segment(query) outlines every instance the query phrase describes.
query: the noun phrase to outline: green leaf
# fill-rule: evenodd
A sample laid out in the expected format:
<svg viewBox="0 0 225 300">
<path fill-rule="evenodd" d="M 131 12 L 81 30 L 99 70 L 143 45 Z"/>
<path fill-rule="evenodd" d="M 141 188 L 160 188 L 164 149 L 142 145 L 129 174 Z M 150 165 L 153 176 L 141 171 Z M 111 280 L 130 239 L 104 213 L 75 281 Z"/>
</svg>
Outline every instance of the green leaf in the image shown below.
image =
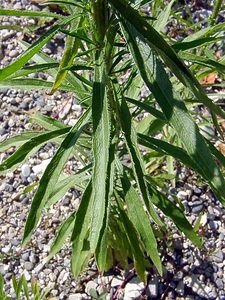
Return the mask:
<svg viewBox="0 0 225 300">
<path fill-rule="evenodd" d="M 195 245 L 198 247 L 202 247 L 202 243 L 200 239 L 194 231 L 192 227 L 186 218 L 183 212 L 175 204 L 168 200 L 166 196 L 162 193 L 153 188 L 149 185 L 150 192 L 152 195 L 152 202 L 167 216 L 171 219 L 172 219 L 175 224 L 180 231 L 184 233 L 187 238 Z"/>
<path fill-rule="evenodd" d="M 157 248 L 157 243 L 151 226 L 149 217 L 148 217 L 140 200 L 135 190 L 131 184 L 120 162 L 117 159 L 117 167 L 119 170 L 121 180 L 124 193 L 125 202 L 127 203 L 128 216 L 130 220 L 133 224 L 137 231 L 140 235 L 143 241 L 147 254 L 149 255 L 158 271 L 162 277 L 162 267 L 160 259 Z"/>
<path fill-rule="evenodd" d="M 126 27 L 125 31 L 129 32 L 129 37 L 135 40 L 136 48 L 140 41 L 142 41 L 142 44 L 148 44 L 149 48 L 162 58 L 164 62 L 182 83 L 190 89 L 190 90 L 200 102 L 204 104 L 216 114 L 224 118 L 225 116 L 225 112 L 219 107 L 214 104 L 207 96 L 203 91 L 201 86 L 197 79 L 193 75 L 185 64 L 181 60 L 176 53 L 167 43 L 161 36 L 135 9 L 131 7 L 127 1 L 123 0 L 108 0 L 113 6 L 122 18 L 122 24 Z M 221 24 L 218 25 L 222 28 Z"/>
<path fill-rule="evenodd" d="M 79 190 L 83 190 L 84 188 L 84 183 L 88 178 L 89 177 L 85 175 L 79 173 L 75 175 L 70 175 L 69 177 L 64 179 L 57 182 L 57 186 L 55 187 L 50 195 L 46 205 L 47 208 L 51 206 L 57 202 L 71 187 L 74 187 Z"/>
<path fill-rule="evenodd" d="M 225 65 L 224 65 L 219 62 L 215 60 L 210 59 L 205 57 L 192 54 L 186 53 L 187 52 L 183 52 L 179 54 L 179 56 L 186 60 L 196 64 L 205 66 L 210 68 L 214 70 L 214 69 L 218 72 L 225 74 Z"/>
<path fill-rule="evenodd" d="M 26 298 L 26 300 L 29 300 L 29 291 L 27 282 L 25 277 L 24 275 L 23 282 L 23 286 L 24 294 Z"/>
<path fill-rule="evenodd" d="M 18 285 L 14 275 L 12 275 L 12 283 L 15 294 L 17 291 L 17 285 Z"/>
<path fill-rule="evenodd" d="M 103 61 L 103 55 L 98 52 L 96 55 L 96 59 L 95 76 L 93 89 L 92 108 L 93 130 L 93 160 L 94 162 L 92 179 L 93 191 L 93 200 L 91 224 L 90 241 L 91 249 L 93 253 L 96 248 L 98 241 L 104 218 L 106 211 L 108 196 L 106 191 L 107 181 L 107 173 L 109 157 L 110 133 L 110 123 L 106 93 L 105 82 L 105 73 Z"/>
<path fill-rule="evenodd" d="M 155 97 L 165 116 L 172 127 L 173 127 L 187 152 L 197 166 L 198 168 L 207 180 L 222 203 L 225 205 L 225 192 L 224 187 L 225 183 L 224 179 L 211 154 L 203 138 L 199 132 L 198 128 L 191 118 L 183 102 L 176 100 L 180 98 L 174 92 L 170 81 L 166 72 L 162 66 L 161 62 L 157 59 L 154 53 L 146 42 L 145 38 L 130 25 L 124 25 L 125 35 L 133 56 L 144 81 Z"/>
<path fill-rule="evenodd" d="M 132 258 L 134 262 L 134 266 L 138 275 L 143 282 L 146 283 L 146 277 L 145 270 L 147 265 L 147 261 L 145 261 L 143 253 L 143 249 L 141 245 L 141 241 L 138 236 L 136 230 L 125 212 L 122 208 L 121 201 L 117 198 L 118 207 L 123 227 L 123 229 L 126 233 L 132 252 Z"/>
<path fill-rule="evenodd" d="M 44 90 L 52 88 L 53 82 L 51 82 L 39 79 L 29 78 L 21 78 L 19 79 L 11 79 L 1 80 L 0 83 L 0 90 L 5 88 L 12 89 L 31 90 Z M 70 85 L 61 84 L 60 89 L 63 91 L 70 92 L 74 92 L 74 87 Z"/>
<path fill-rule="evenodd" d="M 56 68 L 60 65 L 57 63 L 51 63 L 47 64 L 41 64 L 37 65 L 25 66 L 20 70 L 17 71 L 9 76 L 8 75 L 8 79 L 11 79 L 28 75 L 30 74 L 39 72 L 48 70 L 52 68 Z"/>
<path fill-rule="evenodd" d="M 76 215 L 74 227 L 71 239 L 72 245 L 72 249 L 71 266 L 74 277 L 77 278 L 80 273 L 83 269 L 89 258 L 91 254 L 89 238 L 89 234 L 91 217 L 92 211 L 91 212 L 92 202 L 91 196 L 92 190 L 92 185 L 91 180 L 85 190 L 78 209 Z"/>
<path fill-rule="evenodd" d="M 49 12 L 40 12 L 34 11 L 18 10 L 14 10 L 0 9 L 0 16 L 15 16 L 32 17 L 49 17 L 61 19 L 65 18 L 66 17 L 58 14 L 57 14 Z"/>
<path fill-rule="evenodd" d="M 59 121 L 55 119 L 48 116 L 43 115 L 38 113 L 35 114 L 31 115 L 30 120 L 30 122 L 34 122 L 38 124 L 40 126 L 47 130 L 54 130 L 66 128 L 67 128 L 69 132 L 70 128 L 66 126 L 66 125 Z"/>
<path fill-rule="evenodd" d="M 112 214 L 111 211 L 111 203 L 110 201 L 106 201 L 106 213 L 104 218 L 99 241 L 98 239 L 98 244 L 96 249 L 95 252 L 95 256 L 97 264 L 98 267 L 101 272 L 108 271 L 108 269 L 112 266 L 111 255 L 109 245 L 109 241 L 111 233 L 110 232 L 110 225 L 109 225 Z M 110 199 L 113 192 L 114 186 L 114 179 L 115 181 L 114 175 L 115 167 L 114 169 L 115 149 L 115 144 L 112 138 L 112 140 L 109 151 L 109 158 L 107 174 L 106 189 L 106 194 L 108 198 L 109 199 Z"/>
<path fill-rule="evenodd" d="M 170 144 L 162 140 L 156 139 L 142 134 L 138 134 L 138 140 L 140 144 L 144 146 L 155 150 L 166 155 L 169 155 L 179 160 L 185 165 L 187 165 L 199 172 L 202 172 L 187 153 L 186 151 L 179 147 Z"/>
<path fill-rule="evenodd" d="M 222 36 L 218 37 L 205 37 L 196 39 L 192 41 L 186 41 L 188 42 L 182 41 L 183 42 L 178 42 L 172 45 L 172 48 L 175 50 L 179 51 L 179 50 L 183 51 L 195 48 L 201 46 L 211 44 L 225 39 L 225 36 Z"/>
<path fill-rule="evenodd" d="M 84 102 L 90 99 L 90 89 L 89 89 L 85 86 L 70 72 L 66 74 L 65 80 L 65 84 L 61 85 L 60 88 L 63 91 L 64 87 L 68 87 L 67 91 L 73 91 L 77 100 L 81 102 Z M 39 64 L 48 63 L 57 63 L 54 60 L 42 52 L 39 51 L 39 52 L 32 57 L 32 60 Z M 19 43 L 22 48 L 26 51 L 32 46 L 28 43 L 24 41 L 20 41 Z M 57 69 L 50 69 L 46 71 L 48 74 L 54 78 L 57 73 Z M 53 83 L 50 83 L 50 88 L 52 87 Z"/>
<path fill-rule="evenodd" d="M 125 136 L 127 147 L 131 157 L 133 165 L 135 177 L 137 182 L 145 204 L 149 211 L 151 216 L 156 223 L 161 227 L 164 228 L 164 225 L 158 216 L 153 206 L 149 200 L 149 195 L 144 176 L 145 175 L 144 166 L 140 152 L 138 148 L 137 139 L 137 137 L 134 126 L 133 127 L 131 116 L 128 107 L 124 98 L 122 98 L 120 109 L 120 120 L 122 128 L 123 131 Z"/>
<path fill-rule="evenodd" d="M 0 70 L 0 80 L 4 80 L 5 79 L 16 71 L 18 70 L 25 65 L 28 61 L 30 59 L 48 42 L 61 27 L 71 21 L 74 17 L 68 17 L 62 21 L 58 24 L 53 26 L 42 36 L 33 44 L 25 51 L 12 63 L 4 68 Z"/>
<path fill-rule="evenodd" d="M 131 103 L 140 108 L 141 108 L 147 112 L 148 112 L 156 118 L 162 121 L 166 122 L 166 119 L 163 113 L 147 104 L 131 98 L 125 97 L 126 101 L 127 101 Z"/>
<path fill-rule="evenodd" d="M 52 244 L 47 258 L 48 261 L 56 254 L 59 252 L 65 243 L 66 240 L 72 233 L 74 226 L 76 216 L 76 212 L 73 212 L 60 227 L 59 231 L 58 231 L 57 235 Z"/>
<path fill-rule="evenodd" d="M 0 144 L 0 152 L 2 152 L 10 148 L 11 147 L 16 147 L 20 146 L 32 138 L 35 137 L 40 134 L 40 132 L 36 132 L 32 131 L 34 132 L 24 132 L 18 135 L 14 135 L 16 136 L 9 137 L 2 142 Z"/>
<path fill-rule="evenodd" d="M 174 5 L 175 0 L 173 0 L 167 5 L 166 6 L 162 11 L 157 18 L 157 19 L 154 23 L 153 27 L 158 31 L 159 31 L 163 30 L 165 26 L 166 26 L 168 21 L 171 14 L 171 10 L 173 3 Z"/>
<path fill-rule="evenodd" d="M 23 239 L 23 246 L 29 241 L 31 235 L 37 224 L 40 217 L 42 211 L 48 199 L 51 194 L 60 174 L 62 171 L 65 164 L 69 157 L 74 146 L 82 131 L 87 125 L 89 121 L 90 115 L 90 110 L 87 110 L 80 118 L 75 125 L 74 125 L 65 138 L 54 156 L 48 165 L 44 173 L 41 178 L 39 186 L 34 196 L 29 213 L 26 223 Z"/>
<path fill-rule="evenodd" d="M 21 292 L 24 279 L 25 278 L 23 274 L 19 279 L 17 286 L 16 293 L 16 299 L 19 300 L 21 299 Z"/>
<path fill-rule="evenodd" d="M 75 39 L 72 37 L 68 35 L 67 34 L 65 44 L 65 48 L 63 54 L 59 67 L 58 73 L 57 73 L 55 81 L 51 91 L 51 93 L 53 93 L 59 88 L 61 84 L 64 80 L 68 72 L 68 70 L 64 69 L 66 67 L 70 65 L 71 65 L 78 50 L 80 44 L 80 40 Z M 74 20 L 71 24 L 72 27 L 77 26 L 77 28 L 80 28 L 81 27 L 84 20 L 84 19 L 85 18 L 81 17 L 79 22 L 77 25 L 77 20 Z"/>
<path fill-rule="evenodd" d="M 0 164 L 0 174 L 4 173 L 6 171 L 16 167 L 16 166 L 24 161 L 33 149 L 37 150 L 41 145 L 56 137 L 60 136 L 68 132 L 70 128 L 63 128 L 65 129 L 60 129 L 53 131 L 45 133 L 45 132 L 33 137 L 22 145 L 18 150 L 16 150 L 13 154 Z"/>
</svg>

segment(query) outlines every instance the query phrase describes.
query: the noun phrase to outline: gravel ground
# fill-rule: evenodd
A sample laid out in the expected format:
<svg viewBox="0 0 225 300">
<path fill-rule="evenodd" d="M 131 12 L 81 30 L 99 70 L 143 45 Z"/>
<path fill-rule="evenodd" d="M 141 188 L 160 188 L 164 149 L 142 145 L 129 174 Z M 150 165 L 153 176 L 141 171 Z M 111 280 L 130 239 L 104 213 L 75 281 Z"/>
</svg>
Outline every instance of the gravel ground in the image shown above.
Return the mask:
<svg viewBox="0 0 225 300">
<path fill-rule="evenodd" d="M 28 282 L 35 278 L 41 288 L 52 287 L 50 295 L 60 299 L 90 299 L 90 289 L 97 290 L 99 294 L 106 292 L 106 299 L 187 299 L 225 299 L 225 264 L 224 260 L 225 252 L 225 210 L 205 186 L 200 186 L 193 179 L 193 175 L 184 168 L 180 173 L 180 180 L 175 188 L 171 188 L 171 192 L 181 199 L 190 222 L 194 224 L 198 215 L 202 213 L 201 225 L 199 231 L 204 241 L 204 247 L 200 250 L 196 248 L 176 231 L 171 222 L 167 220 L 168 225 L 171 229 L 171 235 L 165 238 L 159 243 L 159 247 L 164 267 L 164 274 L 162 278 L 158 277 L 154 271 L 149 272 L 149 279 L 147 287 L 140 282 L 132 271 L 122 274 L 115 269 L 101 277 L 91 261 L 89 267 L 77 281 L 74 280 L 70 271 L 70 247 L 66 244 L 60 253 L 53 258 L 49 263 L 43 264 L 55 234 L 56 227 L 79 205 L 79 192 L 74 189 L 69 191 L 58 203 L 45 214 L 29 245 L 23 250 L 20 245 L 23 229 L 33 192 L 22 194 L 24 188 L 37 181 L 55 150 L 54 146 L 50 143 L 45 146 L 34 156 L 16 170 L 0 177 L 0 270 L 6 282 L 6 288 L 10 289 L 10 280 L 13 274 L 17 276 L 24 274 Z M 73 124 L 75 120 L 81 113 L 81 106 L 73 104 L 71 94 L 56 92 L 52 97 L 42 92 L 27 92 L 11 90 L 2 90 L 0 97 L 0 141 L 13 134 L 33 129 L 32 125 L 28 122 L 30 113 L 40 112 L 60 119 L 66 123 Z M 16 58 L 21 51 L 17 41 L 23 37 L 22 33 L 6 30 L 0 30 L 0 49 L 1 67 L 5 66 Z M 37 6 L 31 4 L 29 0 L 5 1 L 0 0 L 1 7 L 10 8 L 39 10 Z M 43 51 L 59 59 L 64 45 L 60 35 L 52 42 L 47 44 Z M 35 24 L 36 20 L 23 20 L 11 17 L 9 18 L 2 18 L 3 24 L 19 24 L 25 21 L 27 25 Z M 14 150 L 10 149 L 5 153 L 0 153 L 0 162 Z M 72 172 L 74 165 L 68 163 L 68 172 Z M 194 13 L 198 16 L 204 15 L 204 11 Z M 40 78 L 50 79 L 43 74 Z M 206 16 L 211 11 L 206 8 Z M 14 291 L 10 290 L 10 295 L 12 296 Z M 74 167 L 79 168 L 79 163 Z"/>
</svg>

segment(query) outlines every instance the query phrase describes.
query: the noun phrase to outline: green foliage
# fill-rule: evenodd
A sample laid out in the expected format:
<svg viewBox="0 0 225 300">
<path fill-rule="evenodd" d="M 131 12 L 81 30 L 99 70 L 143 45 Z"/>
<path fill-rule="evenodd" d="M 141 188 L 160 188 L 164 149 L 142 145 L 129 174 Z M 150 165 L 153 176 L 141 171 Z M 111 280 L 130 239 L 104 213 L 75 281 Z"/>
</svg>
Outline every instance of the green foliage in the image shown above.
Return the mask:
<svg viewBox="0 0 225 300">
<path fill-rule="evenodd" d="M 21 276 L 17 281 L 13 275 L 11 283 L 15 294 L 15 296 L 11 297 L 11 295 L 9 296 L 7 290 L 5 293 L 4 288 L 4 280 L 2 275 L 0 273 L 0 299 L 3 300 L 13 300 L 11 299 L 21 300 L 24 295 L 24 299 L 29 300 L 42 300 L 46 299 L 51 300 L 55 300 L 55 298 L 47 297 L 51 289 L 50 288 L 46 288 L 45 290 L 41 292 L 36 281 L 34 280 L 31 281 L 31 286 L 29 287 L 26 279 L 24 275 Z"/>
<path fill-rule="evenodd" d="M 46 116 L 34 115 L 30 119 L 44 129 L 40 132 L 28 132 L 8 139 L 0 144 L 0 151 L 4 151 L 13 146 L 17 147 L 16 151 L 0 165 L 0 173 L 13 169 L 34 153 L 44 144 L 50 141 L 56 144 L 58 148 L 41 178 L 33 199 L 25 227 L 23 242 L 24 246 L 28 242 L 39 221 L 42 211 L 57 202 L 69 188 L 74 187 L 82 192 L 79 208 L 70 215 L 59 228 L 47 258 L 51 259 L 60 249 L 70 236 L 72 247 L 71 265 L 75 278 L 83 270 L 91 256 L 95 257 L 99 269 L 103 272 L 119 261 L 121 266 L 127 268 L 127 257 L 132 259 L 137 273 L 142 280 L 146 282 L 146 270 L 151 262 L 162 275 L 162 267 L 157 247 L 157 238 L 153 233 L 158 232 L 164 234 L 169 230 L 160 217 L 159 211 L 172 220 L 179 231 L 200 248 L 202 243 L 196 232 L 197 224 L 194 230 L 185 216 L 184 209 L 176 200 L 169 201 L 166 181 L 171 180 L 174 184 L 175 177 L 172 173 L 176 162 L 191 168 L 209 185 L 221 203 L 225 204 L 225 183 L 223 173 L 225 162 L 223 155 L 215 148 L 214 142 L 221 137 L 214 137 L 209 141 L 202 135 L 194 108 L 204 104 L 212 115 L 205 121 L 215 126 L 221 134 L 218 117 L 223 119 L 225 114 L 221 107 L 207 95 L 198 80 L 211 73 L 217 71 L 223 79 L 225 72 L 224 56 L 217 61 L 213 56 L 212 43 L 224 39 L 223 33 L 224 23 L 198 30 L 198 24 L 192 25 L 189 20 L 182 20 L 178 10 L 175 15 L 172 9 L 175 1 L 171 1 L 165 9 L 161 1 L 151 1 L 152 18 L 148 19 L 138 11 L 147 1 L 106 0 L 84 1 L 50 1 L 45 2 L 58 4 L 68 16 L 55 15 L 47 12 L 43 13 L 0 10 L 1 15 L 36 17 L 52 17 L 59 20 L 31 45 L 21 40 L 20 44 L 24 52 L 11 64 L 0 70 L 0 87 L 54 91 L 58 89 L 72 93 L 83 109 L 83 114 L 73 127 L 69 127 L 58 121 Z M 40 50 L 58 31 L 66 34 L 65 49 L 60 63 L 47 56 Z M 192 27 L 197 32 L 178 41 L 172 40 L 161 31 L 170 20 L 172 16 L 183 22 L 183 26 Z M 83 166 L 76 174 L 68 177 L 62 175 L 66 162 L 72 157 L 78 158 Z M 55 78 L 53 82 L 30 78 L 25 76 L 42 71 Z M 148 88 L 150 95 L 145 97 L 139 97 L 144 86 Z M 105 296 L 95 294 L 93 298 L 100 299 Z M 31 57 L 35 64 L 27 65 Z M 184 60 L 191 64 L 188 69 Z M 222 1 L 216 1 L 219 7 Z M 215 19 L 218 12 L 215 7 Z M 81 154 L 85 156 L 85 161 L 81 158 Z M 202 56 L 203 51 L 208 57 Z M 14 282 L 15 287 L 20 286 Z"/>
</svg>

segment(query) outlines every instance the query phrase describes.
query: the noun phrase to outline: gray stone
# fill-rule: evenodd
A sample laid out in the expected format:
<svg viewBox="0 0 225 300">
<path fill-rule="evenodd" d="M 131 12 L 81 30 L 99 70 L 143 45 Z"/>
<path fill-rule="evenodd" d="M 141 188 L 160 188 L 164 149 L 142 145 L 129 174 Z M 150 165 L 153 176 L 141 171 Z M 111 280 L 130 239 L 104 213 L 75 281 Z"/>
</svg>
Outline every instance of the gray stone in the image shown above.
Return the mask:
<svg viewBox="0 0 225 300">
<path fill-rule="evenodd" d="M 26 178 L 29 177 L 30 173 L 31 173 L 31 169 L 29 165 L 25 164 L 21 167 L 21 172 L 22 176 Z"/>
<path fill-rule="evenodd" d="M 9 53 L 9 57 L 13 58 L 18 56 L 19 54 L 17 50 L 11 50 Z"/>
<path fill-rule="evenodd" d="M 178 283 L 178 284 L 175 290 L 180 296 L 183 296 L 184 294 L 184 285 L 185 287 L 183 280 L 180 280 Z"/>
<path fill-rule="evenodd" d="M 223 251 L 219 249 L 220 250 L 216 250 L 214 253 L 213 252 L 209 258 L 211 261 L 219 263 L 222 263 L 224 258 L 223 253 Z"/>
<path fill-rule="evenodd" d="M 90 295 L 90 292 L 92 289 L 95 290 L 97 289 L 98 285 L 97 283 L 93 281 L 88 281 L 90 282 L 87 282 L 85 289 L 85 293 L 89 295 Z"/>
<path fill-rule="evenodd" d="M 29 103 L 27 101 L 23 101 L 19 106 L 20 109 L 24 109 L 25 110 L 29 109 Z"/>
<path fill-rule="evenodd" d="M 120 286 L 123 282 L 123 279 L 120 277 L 115 277 L 112 279 L 111 286 L 113 288 Z"/>
<path fill-rule="evenodd" d="M 219 290 L 224 290 L 225 287 L 222 279 L 218 278 L 216 280 L 216 284 Z"/>
<path fill-rule="evenodd" d="M 28 271 L 32 271 L 34 267 L 33 263 L 32 263 L 28 261 L 29 262 L 25 262 L 24 264 L 24 268 Z"/>
<path fill-rule="evenodd" d="M 0 136 L 5 134 L 6 132 L 5 128 L 1 126 L 0 127 Z"/>
<path fill-rule="evenodd" d="M 16 122 L 12 119 L 9 119 L 8 124 L 9 127 L 14 127 L 15 123 Z"/>
<path fill-rule="evenodd" d="M 193 194 L 197 196 L 200 196 L 202 194 L 202 190 L 200 188 L 196 188 L 193 190 Z"/>
<path fill-rule="evenodd" d="M 135 299 L 137 300 L 142 298 L 141 295 L 141 294 L 144 289 L 144 283 L 140 281 L 140 279 L 136 277 L 134 277 L 126 284 L 124 292 L 124 300 L 130 300 Z"/>
<path fill-rule="evenodd" d="M 27 270 L 24 270 L 23 274 L 24 274 L 26 280 L 29 281 L 31 279 L 31 275 L 29 274 Z"/>
<path fill-rule="evenodd" d="M 222 231 L 219 235 L 219 238 L 222 242 L 224 239 L 224 233 Z"/>
<path fill-rule="evenodd" d="M 219 226 L 217 222 L 215 221 L 210 220 L 208 224 L 209 229 L 213 231 L 216 231 L 217 230 Z"/>
<path fill-rule="evenodd" d="M 196 205 L 198 206 L 193 206 L 192 208 L 192 212 L 196 214 L 200 213 L 202 211 L 203 207 L 203 205 Z"/>
<path fill-rule="evenodd" d="M 29 252 L 24 252 L 26 253 L 23 253 L 21 257 L 23 261 L 29 261 L 29 256 L 30 256 Z"/>
<path fill-rule="evenodd" d="M 148 285 L 147 287 L 146 294 L 152 299 L 157 298 L 158 296 L 158 278 L 156 277 L 150 280 Z"/>
<path fill-rule="evenodd" d="M 86 300 L 90 299 L 86 294 L 82 293 L 78 293 L 74 294 L 71 294 L 68 299 L 69 300 Z"/>
</svg>

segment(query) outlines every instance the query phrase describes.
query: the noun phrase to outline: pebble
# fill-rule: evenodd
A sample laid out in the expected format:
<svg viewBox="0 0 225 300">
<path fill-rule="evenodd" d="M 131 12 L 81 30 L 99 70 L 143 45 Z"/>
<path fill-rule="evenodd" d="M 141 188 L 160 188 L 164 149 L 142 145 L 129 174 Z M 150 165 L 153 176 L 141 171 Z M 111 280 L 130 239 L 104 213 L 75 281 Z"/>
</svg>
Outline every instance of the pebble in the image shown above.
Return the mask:
<svg viewBox="0 0 225 300">
<path fill-rule="evenodd" d="M 146 293 L 150 298 L 150 299 L 154 299 L 158 297 L 158 278 L 154 277 L 156 278 L 151 279 L 148 284 L 147 288 Z"/>
<path fill-rule="evenodd" d="M 21 170 L 22 176 L 26 178 L 29 177 L 30 173 L 31 173 L 31 169 L 29 165 L 25 164 L 23 166 L 22 164 Z"/>
<path fill-rule="evenodd" d="M 144 285 L 143 282 L 141 282 L 139 278 L 135 277 L 134 277 L 126 284 L 124 292 L 124 300 L 141 299 L 141 294 L 144 289 Z"/>
<path fill-rule="evenodd" d="M 212 254 L 209 258 L 210 260 L 218 263 L 222 263 L 224 259 L 224 255 L 222 250 L 218 249 L 220 250 L 217 250 L 213 253 Z"/>
<path fill-rule="evenodd" d="M 9 53 L 9 57 L 13 58 L 18 56 L 19 54 L 17 50 L 11 50 Z"/>
<path fill-rule="evenodd" d="M 90 295 L 90 291 L 93 290 L 97 290 L 98 284 L 97 283 L 93 281 L 88 281 L 90 282 L 87 282 L 85 289 L 85 293 L 89 295 Z"/>
<path fill-rule="evenodd" d="M 28 261 L 27 260 L 24 264 L 24 268 L 28 271 L 32 271 L 34 267 L 33 263 L 32 263 Z"/>
</svg>

